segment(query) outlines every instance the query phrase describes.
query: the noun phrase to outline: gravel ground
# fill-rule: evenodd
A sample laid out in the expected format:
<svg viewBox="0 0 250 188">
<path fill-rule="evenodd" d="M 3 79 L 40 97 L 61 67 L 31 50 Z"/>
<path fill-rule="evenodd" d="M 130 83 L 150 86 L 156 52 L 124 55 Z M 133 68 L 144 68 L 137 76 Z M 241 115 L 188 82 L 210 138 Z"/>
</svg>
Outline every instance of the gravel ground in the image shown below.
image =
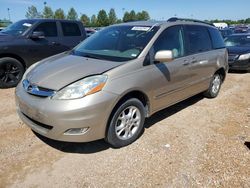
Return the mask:
<svg viewBox="0 0 250 188">
<path fill-rule="evenodd" d="M 132 145 L 119 149 L 113 149 L 102 140 L 89 143 L 67 143 L 50 140 L 35 134 L 20 121 L 15 111 L 14 89 L 0 90 L 0 162 L 0 187 L 110 187 L 246 187 L 250 187 L 250 151 L 245 144 L 250 141 L 250 73 L 246 74 L 229 74 L 218 97 L 214 99 L 206 99 L 199 95 L 157 113 L 147 120 L 144 134 Z"/>
</svg>

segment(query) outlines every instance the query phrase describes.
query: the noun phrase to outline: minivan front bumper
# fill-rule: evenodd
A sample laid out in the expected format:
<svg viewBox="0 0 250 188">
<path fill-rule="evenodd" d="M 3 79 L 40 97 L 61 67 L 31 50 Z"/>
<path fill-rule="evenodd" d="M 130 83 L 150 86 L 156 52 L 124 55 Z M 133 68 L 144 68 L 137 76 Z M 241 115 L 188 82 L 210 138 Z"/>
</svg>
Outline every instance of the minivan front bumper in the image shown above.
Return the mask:
<svg viewBox="0 0 250 188">
<path fill-rule="evenodd" d="M 105 137 L 106 127 L 108 120 L 115 102 L 118 97 L 117 95 L 103 91 L 78 99 L 72 100 L 54 100 L 47 97 L 41 97 L 32 95 L 27 93 L 22 86 L 22 84 L 19 84 L 16 89 L 16 99 L 17 111 L 22 121 L 30 127 L 35 132 L 51 139 L 56 140 L 74 142 L 86 142 L 101 139 Z M 77 130 L 83 130 L 83 132 L 77 133 Z"/>
</svg>

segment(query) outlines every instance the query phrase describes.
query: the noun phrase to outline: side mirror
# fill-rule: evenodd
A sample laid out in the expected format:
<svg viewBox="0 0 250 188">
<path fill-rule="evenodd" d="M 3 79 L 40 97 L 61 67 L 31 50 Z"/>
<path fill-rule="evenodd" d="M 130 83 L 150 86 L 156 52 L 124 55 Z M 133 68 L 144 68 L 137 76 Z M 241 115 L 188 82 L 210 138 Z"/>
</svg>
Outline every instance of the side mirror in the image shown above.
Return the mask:
<svg viewBox="0 0 250 188">
<path fill-rule="evenodd" d="M 173 60 L 174 59 L 173 52 L 170 50 L 161 50 L 163 51 L 158 51 L 155 55 L 155 61 L 162 62 L 169 62 Z"/>
<path fill-rule="evenodd" d="M 40 31 L 35 31 L 31 34 L 30 38 L 33 39 L 44 39 L 45 37 L 45 36 L 44 32 Z"/>
</svg>

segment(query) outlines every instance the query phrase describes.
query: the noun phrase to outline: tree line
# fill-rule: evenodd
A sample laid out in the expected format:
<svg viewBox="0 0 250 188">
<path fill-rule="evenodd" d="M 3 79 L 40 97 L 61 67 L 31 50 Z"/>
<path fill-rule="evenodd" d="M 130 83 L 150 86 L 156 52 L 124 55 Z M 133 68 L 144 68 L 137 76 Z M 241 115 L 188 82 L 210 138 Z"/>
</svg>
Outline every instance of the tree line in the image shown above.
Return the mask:
<svg viewBox="0 0 250 188">
<path fill-rule="evenodd" d="M 211 20 L 208 22 L 215 23 L 222 23 L 220 22 L 227 23 L 228 25 L 232 25 L 237 24 L 235 25 L 240 24 L 250 24 L 250 18 L 246 18 L 248 19 L 233 20 L 218 20 L 220 19 Z M 208 21 L 207 19 L 206 21 Z"/>
<path fill-rule="evenodd" d="M 111 8 L 108 13 L 104 10 L 103 9 L 99 11 L 97 15 L 93 14 L 90 18 L 89 16 L 85 14 L 81 14 L 78 18 L 78 14 L 76 11 L 73 7 L 69 9 L 69 10 L 66 15 L 63 9 L 60 8 L 54 11 L 53 11 L 51 7 L 47 6 L 44 6 L 43 12 L 39 12 L 36 7 L 32 5 L 32 6 L 28 7 L 28 9 L 25 16 L 30 19 L 35 18 L 47 18 L 62 19 L 75 20 L 79 20 L 83 22 L 87 27 L 102 27 L 114 24 L 119 23 L 138 20 L 149 20 L 150 16 L 148 12 L 143 10 L 143 11 L 137 13 L 133 10 L 129 11 L 131 12 L 126 11 L 124 14 L 122 19 L 119 19 L 116 14 L 115 9 Z"/>
</svg>

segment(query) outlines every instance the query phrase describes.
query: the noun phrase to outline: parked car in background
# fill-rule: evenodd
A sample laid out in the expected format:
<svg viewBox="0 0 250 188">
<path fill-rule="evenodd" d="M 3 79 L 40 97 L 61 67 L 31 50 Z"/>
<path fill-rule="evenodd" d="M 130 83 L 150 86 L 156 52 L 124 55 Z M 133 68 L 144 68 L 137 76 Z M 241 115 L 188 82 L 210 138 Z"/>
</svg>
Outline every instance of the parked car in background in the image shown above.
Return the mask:
<svg viewBox="0 0 250 188">
<path fill-rule="evenodd" d="M 239 26 L 235 28 L 234 33 L 247 33 L 249 28 L 246 26 Z"/>
<path fill-rule="evenodd" d="M 228 28 L 224 28 L 226 29 L 221 29 L 219 30 L 223 38 L 225 38 L 233 34 L 233 30 L 232 30 Z"/>
<path fill-rule="evenodd" d="M 250 70 L 250 33 L 245 33 L 247 34 L 234 34 L 225 39 L 225 44 L 228 49 L 229 55 L 229 66 L 230 70 Z"/>
<path fill-rule="evenodd" d="M 22 82 L 16 87 L 16 97 L 18 113 L 22 120 L 36 132 L 49 138 L 57 140 L 76 142 L 86 142 L 103 138 L 114 147 L 120 147 L 128 145 L 137 139 L 143 131 L 145 118 L 162 109 L 202 92 L 209 98 L 213 98 L 217 96 L 228 69 L 227 59 L 228 55 L 222 37 L 216 28 L 203 22 L 174 18 L 166 22 L 134 22 L 121 24 L 108 27 L 101 30 L 69 52 L 54 56 L 35 64 L 26 71 Z"/>
<path fill-rule="evenodd" d="M 87 38 L 88 37 L 97 32 L 95 29 L 87 28 L 85 28 L 86 34 Z"/>
<path fill-rule="evenodd" d="M 24 72 L 29 66 L 38 61 L 47 57 L 66 51 L 71 49 L 86 38 L 86 35 L 84 27 L 81 22 L 75 21 L 64 20 L 48 19 L 25 19 L 17 22 L 9 26 L 0 32 L 0 88 L 7 88 L 16 86 L 21 79 Z"/>
</svg>

